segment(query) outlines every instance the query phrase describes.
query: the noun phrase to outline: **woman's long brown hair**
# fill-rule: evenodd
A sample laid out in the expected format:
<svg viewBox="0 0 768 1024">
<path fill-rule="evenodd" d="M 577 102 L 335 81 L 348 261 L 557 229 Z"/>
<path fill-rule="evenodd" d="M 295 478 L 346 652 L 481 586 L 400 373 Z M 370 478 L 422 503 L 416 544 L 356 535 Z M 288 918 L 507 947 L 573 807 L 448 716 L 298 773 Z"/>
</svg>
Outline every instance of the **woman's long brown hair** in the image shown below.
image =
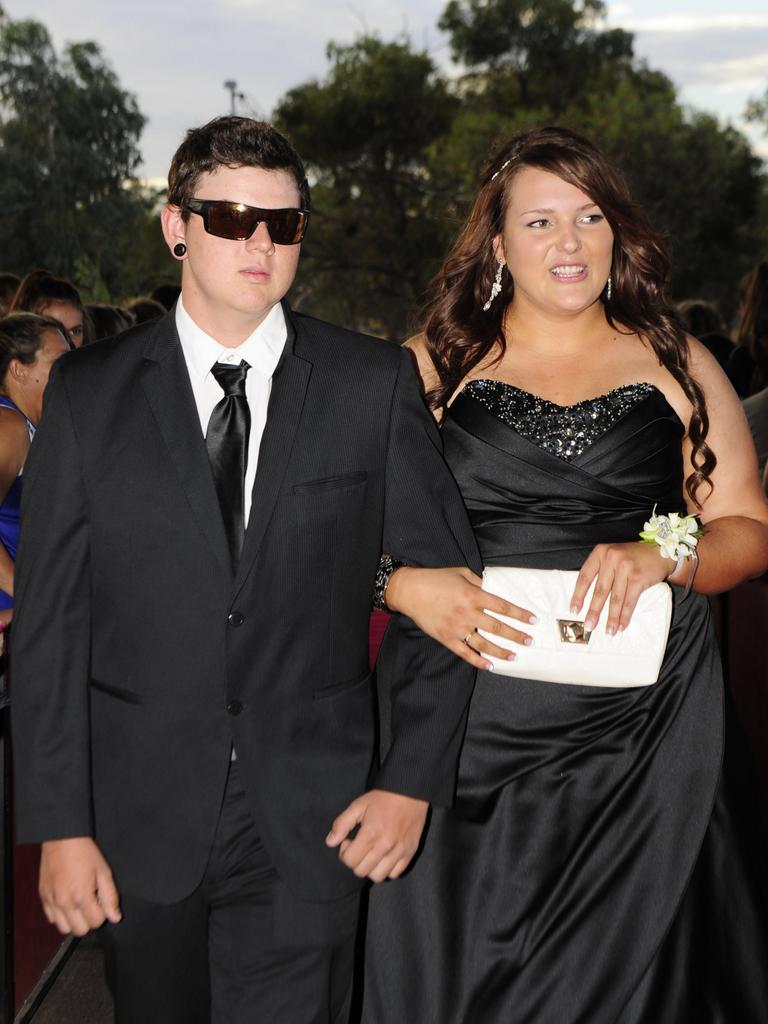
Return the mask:
<svg viewBox="0 0 768 1024">
<path fill-rule="evenodd" d="M 616 329 L 639 335 L 650 343 L 659 360 L 680 385 L 693 408 L 688 432 L 692 445 L 693 471 L 685 481 L 686 492 L 698 507 L 697 493 L 703 482 L 711 486 L 710 477 L 717 459 L 706 443 L 709 422 L 702 389 L 690 373 L 688 343 L 665 293 L 671 267 L 665 244 L 650 225 L 644 211 L 632 201 L 624 179 L 589 140 L 564 128 L 548 127 L 522 132 L 492 156 L 481 173 L 478 193 L 465 223 L 435 280 L 435 294 L 426 311 L 424 334 L 427 348 L 440 380 L 426 395 L 432 409 L 443 410 L 463 379 L 498 346 L 500 360 L 507 348 L 503 330 L 504 315 L 514 293 L 514 282 L 505 267 L 502 274 L 502 291 L 487 313 L 482 309 L 489 296 L 497 265 L 491 241 L 502 232 L 511 182 L 518 171 L 526 166 L 548 171 L 580 189 L 598 205 L 611 226 L 614 236 L 611 297 L 602 296 L 608 323 Z"/>
</svg>

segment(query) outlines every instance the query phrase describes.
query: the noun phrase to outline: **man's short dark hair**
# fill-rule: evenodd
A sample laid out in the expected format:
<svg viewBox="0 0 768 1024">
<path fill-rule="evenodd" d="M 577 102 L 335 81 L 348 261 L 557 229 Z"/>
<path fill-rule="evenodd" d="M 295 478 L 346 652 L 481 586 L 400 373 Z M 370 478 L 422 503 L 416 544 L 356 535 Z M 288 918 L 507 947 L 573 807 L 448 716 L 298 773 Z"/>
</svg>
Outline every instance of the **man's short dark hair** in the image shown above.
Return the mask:
<svg viewBox="0 0 768 1024">
<path fill-rule="evenodd" d="M 293 176 L 300 194 L 302 207 L 308 210 L 310 206 L 310 192 L 303 165 L 297 153 L 288 141 L 269 124 L 248 118 L 233 116 L 221 116 L 200 127 L 188 131 L 185 139 L 174 154 L 168 176 L 168 203 L 182 208 L 184 220 L 190 215 L 183 205 L 193 196 L 201 175 L 215 171 L 219 167 L 258 167 L 267 170 L 284 170 Z"/>
</svg>

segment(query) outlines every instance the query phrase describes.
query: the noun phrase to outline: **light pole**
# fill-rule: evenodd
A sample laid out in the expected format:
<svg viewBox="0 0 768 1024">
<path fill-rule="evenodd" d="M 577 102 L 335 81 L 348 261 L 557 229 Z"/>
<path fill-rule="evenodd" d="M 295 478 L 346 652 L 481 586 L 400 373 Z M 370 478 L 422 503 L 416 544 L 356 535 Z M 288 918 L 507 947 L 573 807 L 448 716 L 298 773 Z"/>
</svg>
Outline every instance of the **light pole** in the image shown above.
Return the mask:
<svg viewBox="0 0 768 1024">
<path fill-rule="evenodd" d="M 223 83 L 225 89 L 227 89 L 230 93 L 230 113 L 235 116 L 236 113 L 236 102 L 244 99 L 244 93 L 237 91 L 237 81 L 229 79 Z"/>
</svg>

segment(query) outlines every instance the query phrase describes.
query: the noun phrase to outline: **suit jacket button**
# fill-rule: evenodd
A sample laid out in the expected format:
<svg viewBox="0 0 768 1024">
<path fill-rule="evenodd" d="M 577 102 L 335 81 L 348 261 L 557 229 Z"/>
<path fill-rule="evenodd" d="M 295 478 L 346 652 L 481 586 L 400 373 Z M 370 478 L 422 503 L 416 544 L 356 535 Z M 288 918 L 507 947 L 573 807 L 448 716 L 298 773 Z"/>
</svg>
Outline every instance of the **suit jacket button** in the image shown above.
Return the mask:
<svg viewBox="0 0 768 1024">
<path fill-rule="evenodd" d="M 243 711 L 243 707 L 242 703 L 238 700 L 231 700 L 226 706 L 227 711 L 230 715 L 237 716 Z"/>
<path fill-rule="evenodd" d="M 228 621 L 231 626 L 235 627 L 239 627 L 244 623 L 245 619 L 244 615 L 238 611 L 232 611 L 228 616 Z"/>
</svg>

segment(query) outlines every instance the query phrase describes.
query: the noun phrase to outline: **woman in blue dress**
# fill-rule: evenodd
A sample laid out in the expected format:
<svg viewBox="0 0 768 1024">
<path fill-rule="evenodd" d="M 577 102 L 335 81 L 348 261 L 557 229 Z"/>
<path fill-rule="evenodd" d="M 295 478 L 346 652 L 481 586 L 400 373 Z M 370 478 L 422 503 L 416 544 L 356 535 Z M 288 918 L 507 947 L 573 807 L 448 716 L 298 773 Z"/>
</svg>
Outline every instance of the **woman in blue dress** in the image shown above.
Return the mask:
<svg viewBox="0 0 768 1024">
<path fill-rule="evenodd" d="M 604 157 L 586 139 L 561 129 L 540 129 L 516 136 L 485 167 L 473 209 L 440 274 L 425 332 L 412 343 L 430 403 L 442 422 L 445 455 L 465 499 L 485 565 L 580 571 L 571 609 L 590 628 L 606 605 L 608 632 L 627 627 L 640 593 L 664 579 L 672 584 L 674 613 L 657 683 L 637 688 L 544 682 L 480 670 L 471 700 L 453 810 L 434 809 L 420 857 L 402 880 L 375 886 L 369 899 L 364 1024 L 759 1024 L 768 1018 L 768 844 L 764 813 L 737 744 L 724 743 L 723 680 L 706 596 L 734 586 L 768 567 L 768 507 L 759 485 L 755 455 L 740 403 L 714 358 L 679 328 L 664 293 L 669 266 L 663 245 Z M 396 570 L 385 592 L 386 601 L 482 669 L 488 654 L 509 655 L 476 632 L 495 627 L 482 608 L 497 607 L 469 571 L 410 568 Z M 694 513 L 703 525 L 698 564 L 691 558 L 672 559 L 639 536 L 656 505 L 659 513 Z M 396 648 L 385 639 L 380 658 L 380 691 L 397 684 Z M 526 615 L 512 607 L 519 629 L 509 635 L 524 643 Z M 526 648 L 516 647 L 521 670 Z M 596 580 L 594 599 L 583 597 Z"/>
<path fill-rule="evenodd" d="M 5 630 L 12 616 L 14 569 L 20 526 L 19 516 L 22 484 L 22 472 L 32 438 L 42 412 L 43 396 L 53 362 L 69 348 L 57 320 L 28 313 L 14 313 L 0 319 L 0 622 Z"/>
</svg>

